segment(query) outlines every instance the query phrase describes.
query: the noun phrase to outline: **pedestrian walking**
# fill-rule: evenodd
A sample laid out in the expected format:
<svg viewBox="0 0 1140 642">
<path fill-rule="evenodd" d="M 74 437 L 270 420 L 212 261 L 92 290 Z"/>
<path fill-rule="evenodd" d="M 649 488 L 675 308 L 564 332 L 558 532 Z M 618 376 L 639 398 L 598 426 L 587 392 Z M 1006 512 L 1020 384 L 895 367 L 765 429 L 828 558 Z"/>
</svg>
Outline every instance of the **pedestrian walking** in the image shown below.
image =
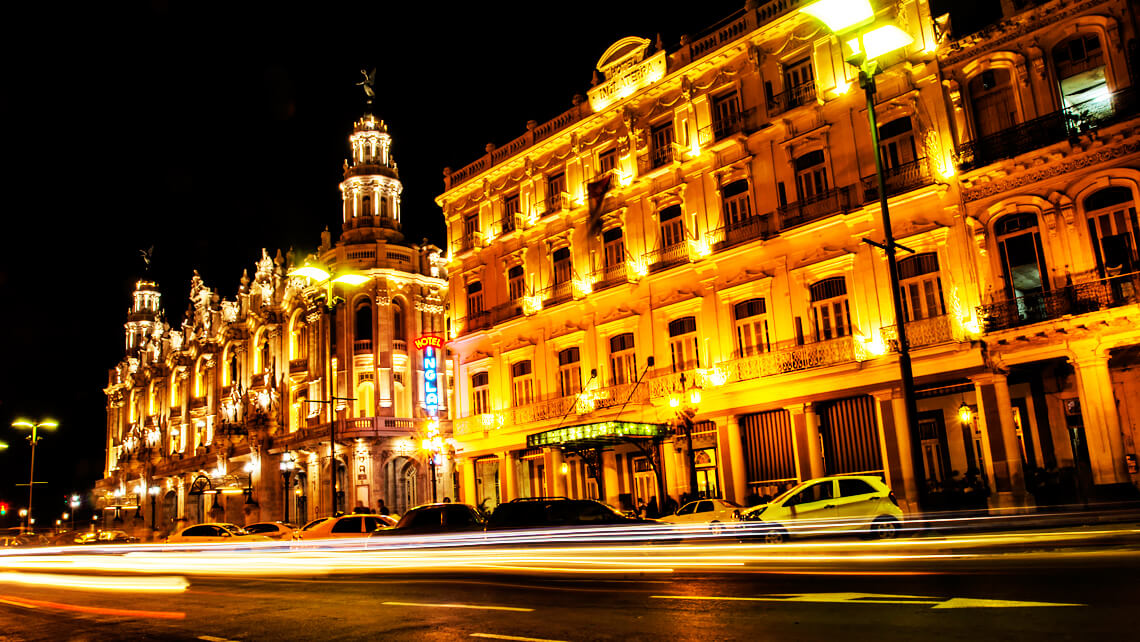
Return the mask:
<svg viewBox="0 0 1140 642">
<path fill-rule="evenodd" d="M 390 514 L 390 512 L 383 499 L 379 499 L 378 509 L 379 515 L 384 515 L 386 516 Z"/>
</svg>

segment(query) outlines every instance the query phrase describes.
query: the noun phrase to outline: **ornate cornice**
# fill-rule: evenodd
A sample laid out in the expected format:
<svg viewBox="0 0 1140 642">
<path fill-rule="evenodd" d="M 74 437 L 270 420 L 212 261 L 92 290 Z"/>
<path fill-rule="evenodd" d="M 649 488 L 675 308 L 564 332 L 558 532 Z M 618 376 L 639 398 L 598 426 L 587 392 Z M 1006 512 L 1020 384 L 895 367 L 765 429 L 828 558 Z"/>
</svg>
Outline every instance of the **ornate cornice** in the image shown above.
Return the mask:
<svg viewBox="0 0 1140 642">
<path fill-rule="evenodd" d="M 963 197 L 965 201 L 970 202 L 1009 192 L 1016 189 L 1080 170 L 1087 167 L 1136 153 L 1140 150 L 1140 141 L 1135 140 L 1125 144 L 1101 148 L 1093 152 L 1039 169 L 1019 173 L 1015 175 L 988 182 L 978 186 L 963 189 Z"/>
</svg>

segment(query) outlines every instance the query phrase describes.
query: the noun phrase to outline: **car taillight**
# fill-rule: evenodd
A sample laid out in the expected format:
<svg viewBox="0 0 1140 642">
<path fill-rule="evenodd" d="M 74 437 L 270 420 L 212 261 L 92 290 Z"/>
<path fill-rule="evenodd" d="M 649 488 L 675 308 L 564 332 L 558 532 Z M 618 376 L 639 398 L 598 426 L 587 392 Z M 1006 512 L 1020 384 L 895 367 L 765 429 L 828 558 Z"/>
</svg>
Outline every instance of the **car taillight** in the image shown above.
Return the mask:
<svg viewBox="0 0 1140 642">
<path fill-rule="evenodd" d="M 894 491 L 890 491 L 887 497 L 897 508 L 899 505 L 897 498 L 893 492 Z"/>
</svg>

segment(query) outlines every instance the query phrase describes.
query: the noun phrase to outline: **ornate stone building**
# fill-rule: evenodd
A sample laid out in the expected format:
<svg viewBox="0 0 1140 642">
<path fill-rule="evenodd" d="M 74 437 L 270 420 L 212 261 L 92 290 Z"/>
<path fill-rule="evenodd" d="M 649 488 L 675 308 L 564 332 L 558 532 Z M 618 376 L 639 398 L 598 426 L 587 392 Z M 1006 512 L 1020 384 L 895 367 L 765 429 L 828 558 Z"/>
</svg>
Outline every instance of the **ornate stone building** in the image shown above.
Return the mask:
<svg viewBox="0 0 1140 642">
<path fill-rule="evenodd" d="M 451 280 L 449 326 L 456 381 L 453 403 L 464 501 L 491 504 L 526 495 L 596 496 L 620 507 L 694 492 L 745 501 L 815 476 L 858 472 L 881 474 L 908 506 L 1022 505 L 1133 491 L 1140 401 L 1136 215 L 1140 186 L 1134 69 L 1136 27 L 1133 6 L 1123 1 L 1007 3 L 1002 21 L 968 37 L 953 39 L 946 17 L 933 18 L 926 0 L 877 3 L 915 42 L 890 58 L 877 83 L 876 107 L 894 237 L 910 251 L 899 256 L 904 319 L 917 382 L 918 425 L 909 426 L 900 387 L 895 320 L 884 254 L 863 239 L 883 240 L 865 97 L 837 39 L 788 0 L 757 1 L 673 49 L 639 38 L 621 39 L 600 56 L 592 89 L 569 110 L 456 171 L 445 170 L 445 192 L 437 198 L 447 220 Z M 590 185 L 611 185 L 596 229 L 590 229 Z"/>
<path fill-rule="evenodd" d="M 166 531 L 183 522 L 227 521 L 239 524 L 283 519 L 300 524 L 333 510 L 333 474 L 336 478 L 338 512 L 362 505 L 375 509 L 380 499 L 397 512 L 432 498 L 431 466 L 420 446 L 432 422 L 428 410 L 435 372 L 425 378 L 424 353 L 412 347 L 418 337 L 442 334 L 448 275 L 438 247 L 405 243 L 402 231 L 401 184 L 385 124 L 369 113 L 355 123 L 351 137 L 352 157 L 344 167 L 342 230 L 335 244 L 326 228 L 319 250 L 302 263 L 321 266 L 335 277 L 352 272 L 363 284 L 319 283 L 289 273 L 303 265 L 291 256 L 261 254 L 252 278 L 243 273 L 236 298 L 224 299 L 195 273 L 190 285 L 189 306 L 180 318 L 169 319 L 163 310 L 157 284 L 144 280 L 137 283 L 126 327 L 126 355 L 110 373 L 107 388 L 107 458 L 105 476 L 95 491 L 107 522 L 134 519 L 135 527 L 151 526 L 151 501 L 155 501 L 155 530 Z M 440 497 L 454 494 L 453 478 L 445 457 L 435 469 Z M 440 433 L 450 435 L 447 403 L 439 403 Z M 335 442 L 335 467 L 331 455 L 330 443 Z"/>
</svg>

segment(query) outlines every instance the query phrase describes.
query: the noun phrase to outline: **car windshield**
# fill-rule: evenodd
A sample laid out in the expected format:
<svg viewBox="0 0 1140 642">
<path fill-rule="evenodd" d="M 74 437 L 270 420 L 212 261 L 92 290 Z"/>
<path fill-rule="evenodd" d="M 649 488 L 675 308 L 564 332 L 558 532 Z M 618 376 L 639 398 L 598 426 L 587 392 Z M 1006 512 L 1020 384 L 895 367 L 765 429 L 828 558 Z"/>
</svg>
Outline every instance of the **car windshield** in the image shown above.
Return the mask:
<svg viewBox="0 0 1140 642">
<path fill-rule="evenodd" d="M 797 484 L 780 494 L 769 502 L 767 503 L 777 503 L 782 501 L 803 487 L 803 484 Z"/>
<path fill-rule="evenodd" d="M 314 520 L 305 525 L 302 530 L 306 531 L 311 530 L 323 523 L 331 519 L 326 517 Z"/>
<path fill-rule="evenodd" d="M 278 530 L 277 526 L 272 524 L 254 524 L 245 528 L 246 532 L 255 534 L 259 533 L 274 532 Z"/>
<path fill-rule="evenodd" d="M 231 533 L 231 534 L 239 536 L 249 534 L 241 528 L 235 525 L 229 524 L 220 524 L 219 526 L 223 529 Z"/>
</svg>

